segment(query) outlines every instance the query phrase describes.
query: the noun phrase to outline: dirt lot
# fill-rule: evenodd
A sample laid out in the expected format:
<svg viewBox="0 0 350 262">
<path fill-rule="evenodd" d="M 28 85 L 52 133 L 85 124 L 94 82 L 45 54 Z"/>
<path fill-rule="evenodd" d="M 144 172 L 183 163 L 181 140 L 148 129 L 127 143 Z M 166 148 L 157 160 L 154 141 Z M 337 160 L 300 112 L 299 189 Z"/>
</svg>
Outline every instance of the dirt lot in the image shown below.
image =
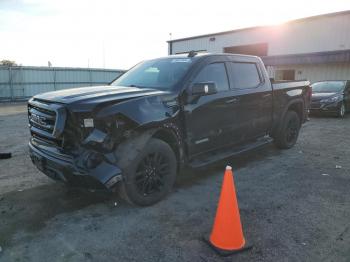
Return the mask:
<svg viewBox="0 0 350 262">
<path fill-rule="evenodd" d="M 188 171 L 182 173 L 173 192 L 168 198 L 152 207 L 142 208 L 133 207 L 108 194 L 68 190 L 62 185 L 52 182 L 34 168 L 27 153 L 28 130 L 24 104 L 0 106 L 0 152 L 13 152 L 13 158 L 0 161 L 0 261 L 274 261 L 350 261 L 350 116 L 342 120 L 330 117 L 314 118 L 303 126 L 298 143 L 292 150 L 280 151 L 270 145 L 257 151 L 224 161 L 204 170 Z M 213 222 L 225 164 L 233 165 L 242 221 L 246 239 L 255 247 L 250 251 L 225 258 L 218 257 L 201 239 L 209 234 Z"/>
</svg>

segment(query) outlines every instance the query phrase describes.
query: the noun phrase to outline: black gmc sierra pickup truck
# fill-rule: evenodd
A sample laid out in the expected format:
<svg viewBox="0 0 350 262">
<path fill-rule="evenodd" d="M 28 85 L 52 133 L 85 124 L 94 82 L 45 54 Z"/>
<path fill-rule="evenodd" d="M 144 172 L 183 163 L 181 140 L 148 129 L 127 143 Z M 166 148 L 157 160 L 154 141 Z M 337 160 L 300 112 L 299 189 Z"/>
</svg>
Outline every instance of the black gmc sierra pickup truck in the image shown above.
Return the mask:
<svg viewBox="0 0 350 262">
<path fill-rule="evenodd" d="M 273 141 L 280 148 L 290 148 L 295 144 L 302 124 L 306 121 L 311 95 L 310 83 L 306 81 L 277 82 L 271 83 L 261 59 L 254 56 L 223 54 L 198 54 L 191 52 L 187 55 L 178 55 L 141 62 L 108 85 L 62 90 L 36 95 L 28 101 L 28 114 L 31 137 L 29 144 L 31 159 L 38 169 L 53 179 L 62 181 L 75 186 L 99 189 L 118 190 L 124 198 L 137 205 L 150 205 L 160 200 L 171 190 L 177 174 L 184 166 L 199 167 L 257 147 Z"/>
</svg>

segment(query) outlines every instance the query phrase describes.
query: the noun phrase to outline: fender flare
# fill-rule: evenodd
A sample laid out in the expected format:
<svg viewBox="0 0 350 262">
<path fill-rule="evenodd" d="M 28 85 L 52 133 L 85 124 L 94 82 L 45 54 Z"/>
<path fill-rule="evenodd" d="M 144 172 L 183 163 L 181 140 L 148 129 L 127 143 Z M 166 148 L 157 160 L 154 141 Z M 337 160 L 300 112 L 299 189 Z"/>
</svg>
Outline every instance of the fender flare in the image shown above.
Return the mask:
<svg viewBox="0 0 350 262">
<path fill-rule="evenodd" d="M 288 103 L 287 104 L 284 108 L 281 115 L 280 116 L 277 121 L 278 121 L 273 130 L 271 133 L 272 138 L 273 137 L 277 135 L 275 134 L 278 134 L 282 126 L 283 120 L 284 119 L 286 114 L 293 105 L 297 104 L 301 104 L 301 120 L 300 118 L 301 124 L 302 124 L 305 117 L 304 110 L 305 112 L 305 106 L 304 102 L 302 98 L 296 98 L 298 99 L 294 99 Z"/>
</svg>

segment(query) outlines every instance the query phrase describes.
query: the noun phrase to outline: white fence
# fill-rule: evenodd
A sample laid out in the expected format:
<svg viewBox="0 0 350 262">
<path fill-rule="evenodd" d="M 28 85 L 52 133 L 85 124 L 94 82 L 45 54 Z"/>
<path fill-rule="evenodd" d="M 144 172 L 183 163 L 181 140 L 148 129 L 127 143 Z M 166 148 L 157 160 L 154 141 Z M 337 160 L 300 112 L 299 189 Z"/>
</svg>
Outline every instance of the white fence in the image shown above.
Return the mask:
<svg viewBox="0 0 350 262">
<path fill-rule="evenodd" d="M 9 101 L 24 100 L 37 94 L 45 92 L 59 90 L 69 88 L 87 86 L 103 85 L 107 84 L 124 72 L 123 70 L 103 69 L 79 68 L 51 67 L 13 66 L 15 67 L 0 66 L 0 101 Z"/>
</svg>

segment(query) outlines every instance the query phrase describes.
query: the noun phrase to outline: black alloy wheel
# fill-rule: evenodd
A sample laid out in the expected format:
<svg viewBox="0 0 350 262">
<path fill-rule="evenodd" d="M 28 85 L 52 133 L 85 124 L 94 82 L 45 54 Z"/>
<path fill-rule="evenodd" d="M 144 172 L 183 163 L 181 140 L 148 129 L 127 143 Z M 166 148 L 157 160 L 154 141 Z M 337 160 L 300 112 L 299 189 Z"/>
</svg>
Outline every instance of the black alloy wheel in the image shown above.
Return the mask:
<svg viewBox="0 0 350 262">
<path fill-rule="evenodd" d="M 278 133 L 274 138 L 274 142 L 277 147 L 283 149 L 288 149 L 294 146 L 297 140 L 299 133 L 301 124 L 300 119 L 298 115 L 295 111 L 287 111 L 282 121 L 280 129 Z"/>
<path fill-rule="evenodd" d="M 171 190 L 176 178 L 177 170 L 177 160 L 174 152 L 170 146 L 165 142 L 159 139 L 151 138 L 133 161 L 130 162 L 128 166 L 123 171 L 124 179 L 121 184 L 119 190 L 120 195 L 131 204 L 146 206 L 154 204 L 164 198 Z"/>
<path fill-rule="evenodd" d="M 138 167 L 135 177 L 135 181 L 139 194 L 146 196 L 152 194 L 156 192 L 161 192 L 161 191 L 165 184 L 167 177 L 171 174 L 170 165 L 165 157 L 159 152 L 154 152 L 156 153 L 151 153 L 146 156 L 141 162 Z"/>
<path fill-rule="evenodd" d="M 298 136 L 299 130 L 299 122 L 294 118 L 293 118 L 288 121 L 288 122 L 286 130 L 286 141 L 288 144 L 295 143 L 296 140 Z"/>
</svg>

